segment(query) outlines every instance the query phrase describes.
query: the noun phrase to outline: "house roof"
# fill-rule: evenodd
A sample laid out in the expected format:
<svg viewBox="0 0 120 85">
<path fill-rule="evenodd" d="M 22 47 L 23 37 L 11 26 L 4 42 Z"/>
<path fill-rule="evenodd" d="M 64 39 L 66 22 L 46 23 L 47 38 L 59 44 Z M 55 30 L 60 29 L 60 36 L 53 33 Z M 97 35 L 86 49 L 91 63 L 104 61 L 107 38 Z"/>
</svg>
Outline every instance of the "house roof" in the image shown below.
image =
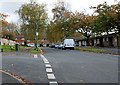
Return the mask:
<svg viewBox="0 0 120 85">
<path fill-rule="evenodd" d="M 23 35 L 16 35 L 16 38 L 23 38 Z"/>
</svg>

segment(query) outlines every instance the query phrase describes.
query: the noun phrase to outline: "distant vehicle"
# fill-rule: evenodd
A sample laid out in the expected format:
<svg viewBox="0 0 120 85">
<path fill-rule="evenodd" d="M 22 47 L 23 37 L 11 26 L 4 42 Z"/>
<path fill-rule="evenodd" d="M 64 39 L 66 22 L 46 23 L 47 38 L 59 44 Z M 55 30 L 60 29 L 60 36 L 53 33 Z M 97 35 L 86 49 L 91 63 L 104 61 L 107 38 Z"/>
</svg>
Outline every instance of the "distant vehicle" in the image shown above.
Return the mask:
<svg viewBox="0 0 120 85">
<path fill-rule="evenodd" d="M 36 46 L 33 44 L 35 43 L 28 43 L 27 46 L 32 47 Z"/>
<path fill-rule="evenodd" d="M 55 44 L 50 44 L 52 45 L 49 45 L 50 48 L 55 48 Z"/>
<path fill-rule="evenodd" d="M 46 44 L 43 44 L 43 47 L 46 47 Z"/>
<path fill-rule="evenodd" d="M 61 42 L 58 47 L 58 49 L 62 49 L 63 48 L 63 44 Z"/>
<path fill-rule="evenodd" d="M 55 46 L 55 48 L 58 48 L 59 44 L 60 43 L 56 43 Z"/>
<path fill-rule="evenodd" d="M 79 46 L 79 44 L 75 44 L 75 46 Z"/>
<path fill-rule="evenodd" d="M 74 50 L 74 46 L 75 44 L 74 39 L 65 39 L 63 43 L 63 45 L 62 49 L 70 49 Z"/>
</svg>

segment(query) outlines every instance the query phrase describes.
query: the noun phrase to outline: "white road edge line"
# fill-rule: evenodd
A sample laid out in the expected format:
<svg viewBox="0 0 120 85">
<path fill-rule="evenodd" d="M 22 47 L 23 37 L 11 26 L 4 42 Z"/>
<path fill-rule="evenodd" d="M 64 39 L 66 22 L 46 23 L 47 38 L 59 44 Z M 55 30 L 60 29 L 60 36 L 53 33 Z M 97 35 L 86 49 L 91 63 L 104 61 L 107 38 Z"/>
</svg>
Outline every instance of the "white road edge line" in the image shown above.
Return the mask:
<svg viewBox="0 0 120 85">
<path fill-rule="evenodd" d="M 45 55 L 40 55 L 43 60 L 45 64 L 49 64 L 49 61 L 43 56 Z"/>
<path fill-rule="evenodd" d="M 51 81 L 50 83 L 49 81 L 49 85 L 57 85 L 59 84 L 55 81 Z"/>
<path fill-rule="evenodd" d="M 49 65 L 49 61 L 43 56 L 45 55 L 40 55 L 43 60 L 45 64 L 46 70 L 47 75 L 49 80 L 55 80 L 56 79 L 54 73 L 53 75 L 53 71 L 50 64 Z M 58 85 L 57 81 L 49 81 L 49 85 Z"/>
<path fill-rule="evenodd" d="M 49 74 L 47 74 L 49 80 L 50 79 L 56 79 L 53 73 Z"/>
<path fill-rule="evenodd" d="M 39 55 L 42 57 L 40 58 L 45 58 L 44 55 Z"/>
<path fill-rule="evenodd" d="M 57 83 L 57 81 L 51 81 L 48 83 Z"/>
<path fill-rule="evenodd" d="M 43 59 L 44 62 L 48 62 L 48 60 L 47 59 Z"/>
<path fill-rule="evenodd" d="M 45 64 L 49 64 L 49 62 L 44 62 Z"/>
<path fill-rule="evenodd" d="M 46 72 L 48 73 L 52 73 L 53 72 L 52 68 L 46 68 Z"/>
<path fill-rule="evenodd" d="M 46 69 L 47 68 L 51 68 L 51 65 L 49 64 L 45 64 Z"/>
</svg>

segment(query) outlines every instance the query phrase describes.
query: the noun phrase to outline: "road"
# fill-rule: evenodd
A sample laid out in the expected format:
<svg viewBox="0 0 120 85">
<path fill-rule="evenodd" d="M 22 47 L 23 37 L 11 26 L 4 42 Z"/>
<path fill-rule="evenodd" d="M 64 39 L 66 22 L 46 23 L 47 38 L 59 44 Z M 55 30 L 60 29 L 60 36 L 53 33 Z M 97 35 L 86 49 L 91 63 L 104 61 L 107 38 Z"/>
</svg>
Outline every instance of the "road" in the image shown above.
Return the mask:
<svg viewBox="0 0 120 85">
<path fill-rule="evenodd" d="M 38 58 L 32 57 L 34 56 L 27 53 L 18 53 L 14 54 L 10 53 L 6 54 L 3 53 L 2 60 L 2 69 L 5 70 L 9 70 L 9 71 L 18 75 L 34 84 L 37 83 L 47 84 L 48 85 L 50 81 L 55 81 L 59 83 L 59 84 L 64 83 L 70 84 L 73 83 L 117 83 L 118 81 L 118 56 L 116 56 L 108 54 L 103 54 L 88 52 L 82 52 L 74 50 L 63 50 L 51 48 L 43 48 L 44 55 L 43 56 L 38 55 Z M 48 61 L 51 66 L 53 76 L 54 74 L 55 79 L 49 79 L 47 74 L 49 74 L 50 73 L 46 72 L 46 68 L 45 66 L 47 63 Z M 4 79 L 3 83 L 4 83 L 8 82 L 6 77 L 3 75 L 3 79 Z M 45 58 L 47 61 L 46 63 L 42 61 L 44 61 Z M 6 78 L 6 81 L 5 79 Z"/>
</svg>

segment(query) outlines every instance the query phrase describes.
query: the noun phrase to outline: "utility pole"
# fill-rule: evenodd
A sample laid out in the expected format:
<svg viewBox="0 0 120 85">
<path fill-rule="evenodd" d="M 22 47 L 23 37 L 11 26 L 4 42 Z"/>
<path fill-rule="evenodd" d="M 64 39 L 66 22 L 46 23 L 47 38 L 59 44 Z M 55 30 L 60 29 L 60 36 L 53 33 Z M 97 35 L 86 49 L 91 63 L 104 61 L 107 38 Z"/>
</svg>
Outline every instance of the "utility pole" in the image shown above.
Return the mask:
<svg viewBox="0 0 120 85">
<path fill-rule="evenodd" d="M 37 21 L 35 27 L 36 27 L 35 34 L 35 49 L 38 50 L 38 29 L 37 31 L 38 27 Z"/>
</svg>

